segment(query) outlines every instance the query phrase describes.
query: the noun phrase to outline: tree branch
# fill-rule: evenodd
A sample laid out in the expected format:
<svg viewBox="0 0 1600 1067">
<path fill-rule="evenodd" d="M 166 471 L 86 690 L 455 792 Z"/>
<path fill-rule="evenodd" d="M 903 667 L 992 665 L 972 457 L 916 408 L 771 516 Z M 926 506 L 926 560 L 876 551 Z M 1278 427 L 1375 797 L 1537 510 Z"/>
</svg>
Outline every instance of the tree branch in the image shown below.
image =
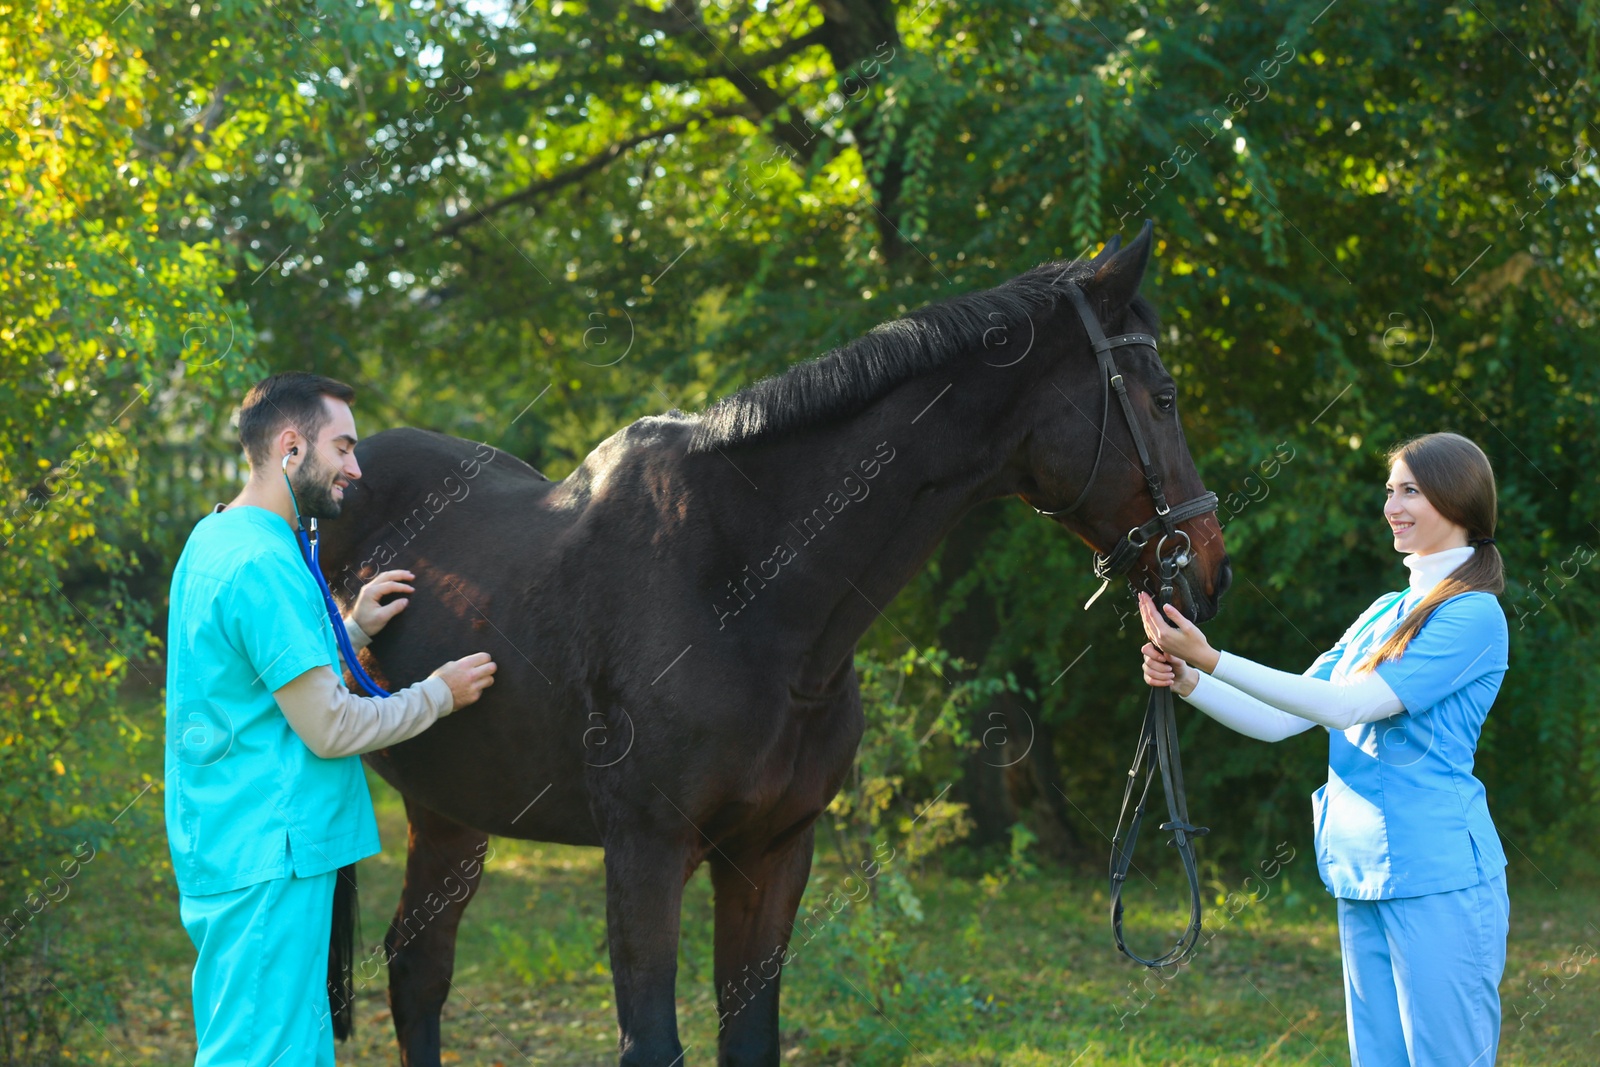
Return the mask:
<svg viewBox="0 0 1600 1067">
<path fill-rule="evenodd" d="M 815 45 L 824 44 L 827 37 L 827 28 L 821 24 L 802 35 L 791 39 L 764 51 L 746 56 L 751 70 L 763 71 Z"/>
<path fill-rule="evenodd" d="M 512 206 L 543 197 L 582 180 L 592 174 L 602 170 L 624 153 L 641 144 L 686 131 L 692 123 L 728 117 L 751 117 L 744 108 L 724 107 L 713 109 L 706 113 L 653 129 L 615 143 L 568 170 L 532 183 L 524 188 L 499 200 L 480 206 L 434 230 L 432 239 L 447 238 Z"/>
<path fill-rule="evenodd" d="M 704 32 L 704 25 L 697 4 L 690 0 L 668 3 L 666 10 L 656 10 L 639 3 L 629 3 L 629 12 L 635 22 L 667 37 L 674 36 L 688 29 Z"/>
<path fill-rule="evenodd" d="M 184 171 L 197 160 L 210 142 L 212 131 L 220 120 L 226 106 L 227 95 L 236 85 L 236 80 L 229 75 L 217 86 L 212 99 L 207 106 L 179 126 L 181 132 L 193 129 L 200 131 L 190 140 L 190 145 L 173 169 L 177 172 Z"/>
<path fill-rule="evenodd" d="M 722 79 L 732 82 L 742 90 L 752 74 L 762 72 L 811 47 L 825 43 L 826 32 L 824 27 L 819 26 L 802 35 L 754 55 L 735 53 L 739 58 L 729 58 L 729 65 L 710 66 L 694 69 L 669 62 L 647 60 L 643 55 L 632 57 L 628 64 L 631 68 L 653 81 L 671 84 L 696 82 L 714 79 Z"/>
</svg>

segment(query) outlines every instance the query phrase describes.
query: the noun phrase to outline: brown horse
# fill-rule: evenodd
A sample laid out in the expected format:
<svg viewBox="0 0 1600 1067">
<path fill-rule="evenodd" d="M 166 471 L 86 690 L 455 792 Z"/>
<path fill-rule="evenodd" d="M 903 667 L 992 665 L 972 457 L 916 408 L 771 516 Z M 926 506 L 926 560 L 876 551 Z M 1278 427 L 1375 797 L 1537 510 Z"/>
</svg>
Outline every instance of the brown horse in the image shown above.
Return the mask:
<svg viewBox="0 0 1600 1067">
<path fill-rule="evenodd" d="M 363 652 L 363 665 L 389 690 L 416 682 L 441 662 L 484 649 L 500 667 L 484 698 L 413 739 L 365 757 L 404 797 L 411 830 L 404 891 L 387 939 L 390 1003 L 404 1065 L 440 1064 L 440 1010 L 450 988 L 457 925 L 477 885 L 487 835 L 602 847 L 621 1063 L 668 1067 L 682 1059 L 674 1003 L 682 887 L 699 864 L 709 861 L 715 896 L 714 974 L 719 1008 L 719 1065 L 777 1065 L 781 965 L 813 855 L 813 824 L 842 784 L 864 727 L 853 657 L 860 637 L 974 503 L 1013 494 L 1046 511 L 1082 503 L 1054 520 L 1101 552 L 1155 510 L 1122 410 L 1114 403 L 1101 423 L 1104 380 L 1065 287 L 1078 286 L 1107 334 L 1158 331 L 1153 309 L 1137 294 L 1153 244 L 1149 225 L 1125 250 L 1115 241 L 1093 261 L 1047 263 L 994 288 L 920 309 L 826 355 L 723 399 L 703 413 L 644 417 L 605 440 L 559 483 L 492 447 L 412 428 L 381 432 L 359 443 L 363 478 L 351 485 L 342 515 L 323 529 L 322 568 L 346 599 L 374 571 L 401 566 L 416 572 L 412 602 Z M 1203 494 L 1176 411 L 1174 383 L 1149 344 L 1118 348 L 1118 364 L 1158 474 L 1173 502 Z M 1178 605 L 1196 620 L 1210 619 L 1231 577 L 1218 525 L 1209 513 L 1183 523 L 1193 538 Z M 1152 579 L 1153 543 L 1133 574 Z"/>
</svg>

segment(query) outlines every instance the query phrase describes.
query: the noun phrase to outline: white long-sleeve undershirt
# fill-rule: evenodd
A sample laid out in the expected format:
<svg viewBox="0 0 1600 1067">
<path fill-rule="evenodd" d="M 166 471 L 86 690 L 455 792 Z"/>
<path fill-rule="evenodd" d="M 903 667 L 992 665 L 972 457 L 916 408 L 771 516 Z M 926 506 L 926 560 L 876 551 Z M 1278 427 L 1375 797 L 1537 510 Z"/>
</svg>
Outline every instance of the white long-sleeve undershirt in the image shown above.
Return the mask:
<svg viewBox="0 0 1600 1067">
<path fill-rule="evenodd" d="M 304 672 L 273 692 L 274 698 L 294 731 L 315 755 L 328 759 L 374 751 L 417 735 L 454 710 L 454 696 L 445 680 L 436 674 L 384 698 L 358 696 L 347 689 L 331 667 L 323 665 Z M 342 620 L 354 648 L 365 647 L 371 640 L 351 618 Z"/>
<path fill-rule="evenodd" d="M 1199 671 L 1196 685 L 1185 700 L 1218 721 L 1236 731 L 1264 741 L 1279 741 L 1319 725 L 1340 731 L 1361 723 L 1382 720 L 1406 709 L 1385 681 L 1375 672 L 1356 681 L 1338 683 L 1275 670 L 1225 652 L 1211 675 Z"/>
<path fill-rule="evenodd" d="M 1195 686 L 1183 699 L 1213 719 L 1239 733 L 1258 740 L 1276 742 L 1313 728 L 1317 723 L 1279 710 L 1195 668 L 1198 677 Z"/>
<path fill-rule="evenodd" d="M 1331 681 L 1274 669 L 1245 658 L 1223 651 L 1211 676 L 1278 710 L 1341 731 L 1355 725 L 1387 718 L 1407 710 L 1385 680 L 1376 671 L 1352 678 Z"/>
<path fill-rule="evenodd" d="M 1341 731 L 1362 723 L 1382 720 L 1407 710 L 1391 688 L 1377 672 L 1331 681 L 1310 677 L 1316 664 L 1300 675 L 1276 670 L 1224 651 L 1210 675 L 1197 670 L 1197 683 L 1185 700 L 1219 722 L 1242 734 L 1265 741 L 1278 741 L 1320 725 Z M 1472 545 L 1433 552 L 1425 556 L 1410 554 L 1403 561 L 1411 572 L 1410 587 L 1418 600 L 1476 552 Z M 1365 612 L 1340 641 L 1342 647 L 1365 617 Z"/>
</svg>

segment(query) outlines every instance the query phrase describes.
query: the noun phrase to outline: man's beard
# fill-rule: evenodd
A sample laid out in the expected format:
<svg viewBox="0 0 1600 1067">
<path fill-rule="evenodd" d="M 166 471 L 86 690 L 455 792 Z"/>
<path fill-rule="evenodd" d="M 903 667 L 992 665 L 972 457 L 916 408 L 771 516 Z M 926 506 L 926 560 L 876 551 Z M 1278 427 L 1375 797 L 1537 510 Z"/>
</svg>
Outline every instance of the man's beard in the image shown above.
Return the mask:
<svg viewBox="0 0 1600 1067">
<path fill-rule="evenodd" d="M 293 490 L 299 512 L 303 517 L 329 520 L 337 518 L 341 512 L 342 504 L 333 494 L 333 483 L 338 475 L 333 467 L 323 464 L 315 451 L 310 451 L 306 461 L 298 466 L 290 477 L 290 484 Z"/>
</svg>

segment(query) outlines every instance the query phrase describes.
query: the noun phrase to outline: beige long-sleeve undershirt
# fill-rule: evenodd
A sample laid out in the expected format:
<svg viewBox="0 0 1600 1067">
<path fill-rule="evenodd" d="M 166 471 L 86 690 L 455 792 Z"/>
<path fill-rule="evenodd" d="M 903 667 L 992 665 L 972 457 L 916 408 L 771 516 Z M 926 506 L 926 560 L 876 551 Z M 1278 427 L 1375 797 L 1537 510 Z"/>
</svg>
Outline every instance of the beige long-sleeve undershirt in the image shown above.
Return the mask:
<svg viewBox="0 0 1600 1067">
<path fill-rule="evenodd" d="M 331 667 L 324 665 L 306 671 L 275 691 L 273 696 L 294 731 L 315 755 L 329 759 L 373 751 L 418 735 L 438 720 L 455 710 L 453 695 L 446 680 L 436 674 L 384 698 L 358 696 L 348 690 Z M 371 640 L 351 618 L 343 620 L 354 649 L 365 647 Z"/>
</svg>

